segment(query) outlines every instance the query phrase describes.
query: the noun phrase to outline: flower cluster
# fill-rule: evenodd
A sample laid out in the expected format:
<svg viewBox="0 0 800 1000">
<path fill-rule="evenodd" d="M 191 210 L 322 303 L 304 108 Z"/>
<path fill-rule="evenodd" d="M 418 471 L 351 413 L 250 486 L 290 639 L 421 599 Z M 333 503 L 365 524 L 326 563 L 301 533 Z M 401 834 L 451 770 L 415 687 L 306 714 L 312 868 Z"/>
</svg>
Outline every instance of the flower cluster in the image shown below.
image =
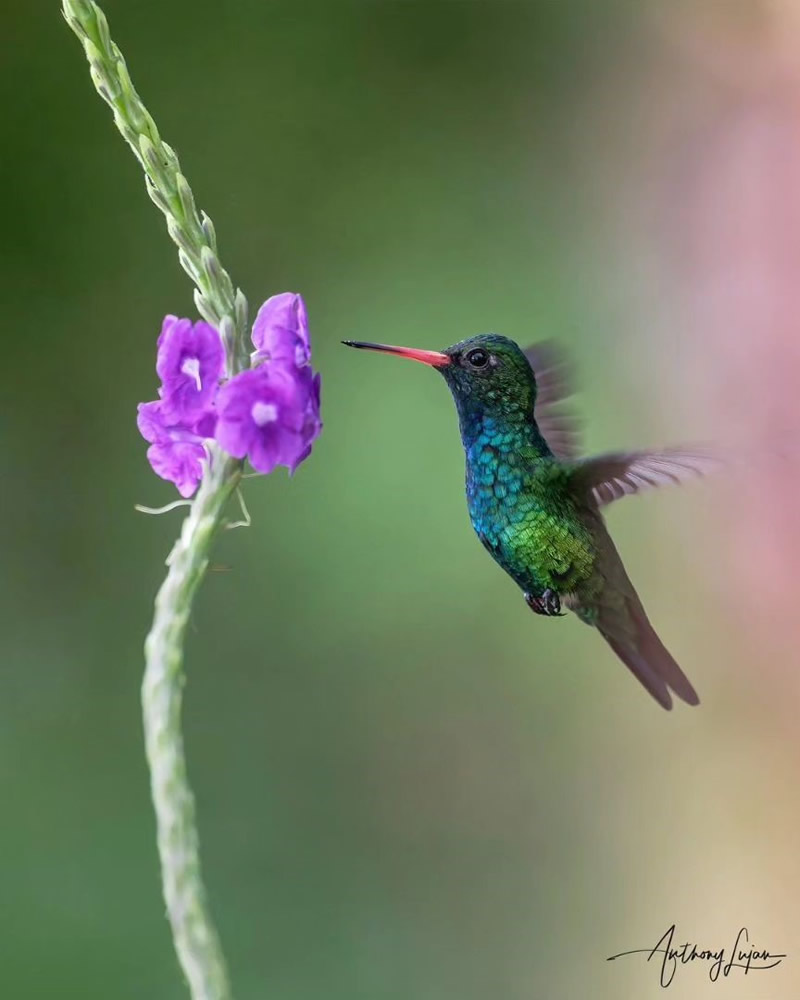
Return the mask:
<svg viewBox="0 0 800 1000">
<path fill-rule="evenodd" d="M 320 432 L 320 375 L 312 373 L 306 309 L 300 294 L 284 293 L 268 299 L 259 310 L 252 331 L 253 351 L 251 368 L 227 379 L 224 345 L 218 332 L 206 323 L 166 316 L 158 339 L 156 369 L 161 381 L 158 400 L 139 404 L 137 424 L 142 435 L 150 445 L 146 456 L 157 475 L 174 483 L 184 498 L 193 495 L 202 475 L 207 443 L 213 439 L 232 457 L 248 458 L 255 471 L 269 474 L 279 463 L 293 472 L 311 451 L 312 443 Z"/>
</svg>

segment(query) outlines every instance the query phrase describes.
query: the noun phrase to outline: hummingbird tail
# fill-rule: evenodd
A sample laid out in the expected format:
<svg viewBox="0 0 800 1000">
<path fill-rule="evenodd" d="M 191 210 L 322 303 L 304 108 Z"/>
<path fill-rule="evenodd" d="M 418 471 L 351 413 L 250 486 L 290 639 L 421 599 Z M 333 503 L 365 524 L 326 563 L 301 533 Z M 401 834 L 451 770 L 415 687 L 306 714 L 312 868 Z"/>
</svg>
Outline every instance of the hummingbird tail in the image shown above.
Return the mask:
<svg viewBox="0 0 800 1000">
<path fill-rule="evenodd" d="M 598 567 L 603 584 L 599 591 L 595 591 L 587 601 L 581 601 L 579 592 L 571 604 L 579 617 L 588 624 L 594 625 L 617 655 L 655 699 L 668 711 L 672 706 L 671 692 L 691 706 L 699 704 L 699 698 L 691 683 L 657 635 L 631 582 L 611 538 L 603 525 L 596 534 L 602 555 Z"/>
<path fill-rule="evenodd" d="M 699 698 L 691 683 L 659 638 L 648 619 L 638 599 L 628 603 L 635 630 L 633 634 L 622 635 L 608 631 L 598 622 L 598 628 L 608 644 L 654 698 L 667 710 L 672 708 L 671 691 L 689 705 L 699 705 Z"/>
</svg>

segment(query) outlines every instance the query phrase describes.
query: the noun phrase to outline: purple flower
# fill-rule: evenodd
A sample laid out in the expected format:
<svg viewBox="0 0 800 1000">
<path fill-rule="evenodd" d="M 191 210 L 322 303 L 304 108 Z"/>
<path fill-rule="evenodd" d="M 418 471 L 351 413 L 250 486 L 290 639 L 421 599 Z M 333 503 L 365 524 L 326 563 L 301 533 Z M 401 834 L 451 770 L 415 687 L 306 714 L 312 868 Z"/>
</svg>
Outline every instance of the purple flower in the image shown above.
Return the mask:
<svg viewBox="0 0 800 1000">
<path fill-rule="evenodd" d="M 293 472 L 310 453 L 312 444 L 322 428 L 320 417 L 320 377 L 312 372 L 310 364 L 310 343 L 305 305 L 301 296 L 294 293 L 283 293 L 270 298 L 261 306 L 253 326 L 252 337 L 255 348 L 254 363 L 257 367 L 239 374 L 221 387 L 217 397 L 218 420 L 215 437 L 223 449 L 236 458 L 248 457 L 253 468 L 262 473 L 269 473 L 280 463 Z"/>
<path fill-rule="evenodd" d="M 204 446 L 196 443 L 176 441 L 167 445 L 161 444 L 152 444 L 147 451 L 147 458 L 155 473 L 162 478 L 174 483 L 182 497 L 187 498 L 193 495 L 196 490 L 203 473 L 203 463 L 207 456 Z"/>
<path fill-rule="evenodd" d="M 255 470 L 268 474 L 280 463 L 293 472 L 308 455 L 322 427 L 320 416 L 320 376 L 310 366 L 310 344 L 305 306 L 300 295 L 285 292 L 266 301 L 259 311 L 252 331 L 254 367 L 219 385 L 225 374 L 225 348 L 217 331 L 208 324 L 166 316 L 158 340 L 156 369 L 162 380 L 158 400 L 139 404 L 137 423 L 141 434 L 150 445 L 146 456 L 157 475 L 174 483 L 184 498 L 193 495 L 202 476 L 210 441 L 215 438 L 224 451 L 237 458 L 247 457 Z"/>
<path fill-rule="evenodd" d="M 322 430 L 322 424 L 320 416 L 321 392 L 321 377 L 318 373 L 310 380 L 303 417 L 303 426 L 300 434 L 307 443 L 304 450 L 295 460 L 291 469 L 292 473 L 299 464 L 307 458 L 311 451 L 313 442 Z"/>
<path fill-rule="evenodd" d="M 221 447 L 234 457 L 241 458 L 247 456 L 253 468 L 262 473 L 269 473 L 280 463 L 292 472 L 310 452 L 312 443 L 321 430 L 319 414 L 319 376 L 311 377 L 291 369 L 284 365 L 269 363 L 239 374 L 220 388 L 217 399 L 218 420 L 216 428 L 216 438 Z"/>
<path fill-rule="evenodd" d="M 168 315 L 164 320 L 158 342 L 156 370 L 163 382 L 159 392 L 163 402 L 163 417 L 171 423 L 190 423 L 200 418 L 211 406 L 224 368 L 224 347 L 218 332 L 202 320 L 192 324 L 190 320 Z"/>
<path fill-rule="evenodd" d="M 310 345 L 306 311 L 304 301 L 299 294 L 287 292 L 270 297 L 260 308 L 253 325 L 252 340 L 256 348 L 256 360 L 267 360 L 299 368 L 306 366 L 310 360 Z"/>
<path fill-rule="evenodd" d="M 141 434 L 150 444 L 147 453 L 147 458 L 157 475 L 174 483 L 183 497 L 189 497 L 195 492 L 203 471 L 203 462 L 207 456 L 203 441 L 214 434 L 215 417 L 213 413 L 204 414 L 196 425 L 171 424 L 166 421 L 163 399 L 150 402 L 140 403 L 138 407 L 137 424 Z"/>
</svg>

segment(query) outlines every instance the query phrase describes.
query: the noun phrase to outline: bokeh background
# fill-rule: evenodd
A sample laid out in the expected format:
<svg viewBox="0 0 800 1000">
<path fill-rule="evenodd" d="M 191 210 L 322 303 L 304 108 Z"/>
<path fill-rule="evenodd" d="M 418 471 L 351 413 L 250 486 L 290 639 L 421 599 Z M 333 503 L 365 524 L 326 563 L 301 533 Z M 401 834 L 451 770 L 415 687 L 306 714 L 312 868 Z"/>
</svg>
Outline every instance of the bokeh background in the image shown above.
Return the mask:
<svg viewBox="0 0 800 1000">
<path fill-rule="evenodd" d="M 606 963 L 609 954 L 652 945 L 674 921 L 679 940 L 728 949 L 743 924 L 756 946 L 790 954 L 779 969 L 711 985 L 701 967 L 678 969 L 673 995 L 787 1000 L 798 995 L 800 765 L 797 467 L 769 450 L 800 422 L 800 5 L 792 0 L 488 2 L 109 0 L 104 8 L 138 87 L 217 227 L 223 260 L 254 306 L 277 290 L 302 290 L 309 308 L 316 366 L 322 371 L 325 431 L 293 480 L 282 472 L 246 484 L 254 526 L 222 537 L 195 612 L 187 654 L 186 731 L 210 893 L 240 998 L 644 999 L 661 995 L 656 969 L 641 957 Z M 22 1000 L 45 997 L 176 1000 L 184 995 L 163 913 L 138 707 L 143 638 L 180 514 L 144 517 L 132 505 L 168 503 L 175 492 L 150 472 L 134 421 L 136 402 L 155 396 L 154 345 L 165 312 L 194 315 L 190 288 L 135 163 L 90 84 L 82 52 L 52 3 L 16 4 L 3 12 L 0 291 L 3 325 L 2 444 L 4 516 L 0 520 L 0 996 Z M 451 398 L 433 371 L 340 348 L 345 336 L 437 348 L 490 329 L 522 341 L 557 336 L 579 361 L 590 450 L 714 439 L 741 449 L 744 472 L 614 506 L 608 520 L 655 624 L 700 690 L 703 706 L 662 713 L 592 633 L 572 620 L 537 620 L 471 534 L 463 500 L 463 464 Z"/>
</svg>

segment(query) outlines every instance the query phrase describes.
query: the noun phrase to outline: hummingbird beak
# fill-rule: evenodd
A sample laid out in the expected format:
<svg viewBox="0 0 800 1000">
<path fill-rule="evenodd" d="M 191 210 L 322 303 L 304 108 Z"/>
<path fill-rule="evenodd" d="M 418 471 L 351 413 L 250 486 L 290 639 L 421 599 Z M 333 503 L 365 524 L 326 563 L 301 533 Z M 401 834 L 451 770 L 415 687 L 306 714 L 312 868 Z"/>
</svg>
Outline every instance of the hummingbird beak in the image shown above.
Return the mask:
<svg viewBox="0 0 800 1000">
<path fill-rule="evenodd" d="M 393 354 L 421 362 L 432 367 L 445 367 L 451 363 L 451 358 L 446 354 L 438 352 L 365 342 L 342 341 L 342 343 L 353 348 L 369 350 Z"/>
</svg>

